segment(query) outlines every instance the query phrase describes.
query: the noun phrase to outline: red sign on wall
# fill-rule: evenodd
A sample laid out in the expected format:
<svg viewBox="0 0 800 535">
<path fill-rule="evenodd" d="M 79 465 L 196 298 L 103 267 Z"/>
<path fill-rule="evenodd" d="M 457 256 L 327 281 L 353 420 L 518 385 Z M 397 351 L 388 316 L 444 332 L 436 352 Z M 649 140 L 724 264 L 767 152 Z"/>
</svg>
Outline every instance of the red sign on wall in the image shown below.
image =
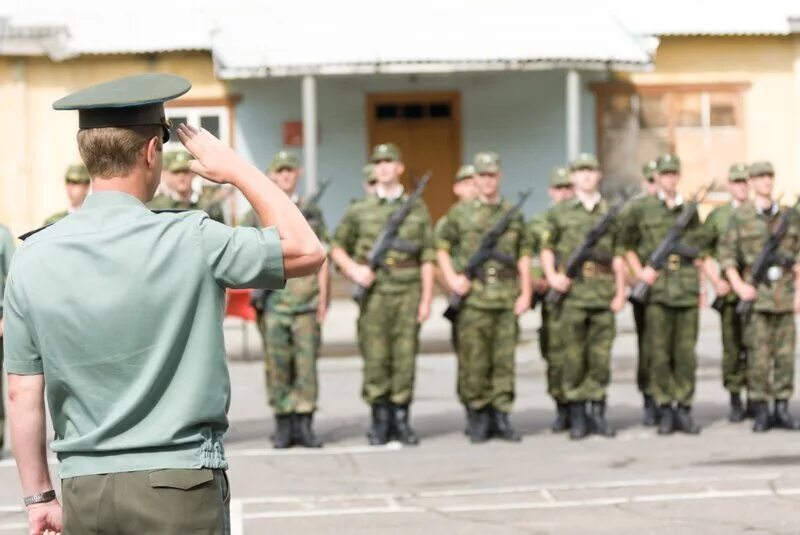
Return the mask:
<svg viewBox="0 0 800 535">
<path fill-rule="evenodd" d="M 302 147 L 303 143 L 303 132 L 302 121 L 287 121 L 283 123 L 282 128 L 283 146 L 288 147 Z"/>
</svg>

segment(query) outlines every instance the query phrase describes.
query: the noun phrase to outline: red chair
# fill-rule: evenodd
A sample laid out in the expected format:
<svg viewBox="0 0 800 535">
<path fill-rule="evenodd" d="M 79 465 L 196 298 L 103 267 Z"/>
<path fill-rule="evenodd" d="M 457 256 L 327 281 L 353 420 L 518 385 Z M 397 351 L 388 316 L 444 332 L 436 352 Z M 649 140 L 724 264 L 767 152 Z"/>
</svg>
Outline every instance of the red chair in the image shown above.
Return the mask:
<svg viewBox="0 0 800 535">
<path fill-rule="evenodd" d="M 241 319 L 242 336 L 244 347 L 244 354 L 245 358 L 249 359 L 249 346 L 248 323 L 256 323 L 256 312 L 250 302 L 251 290 L 247 289 L 228 289 L 226 293 L 226 304 L 225 317 L 235 317 Z"/>
</svg>

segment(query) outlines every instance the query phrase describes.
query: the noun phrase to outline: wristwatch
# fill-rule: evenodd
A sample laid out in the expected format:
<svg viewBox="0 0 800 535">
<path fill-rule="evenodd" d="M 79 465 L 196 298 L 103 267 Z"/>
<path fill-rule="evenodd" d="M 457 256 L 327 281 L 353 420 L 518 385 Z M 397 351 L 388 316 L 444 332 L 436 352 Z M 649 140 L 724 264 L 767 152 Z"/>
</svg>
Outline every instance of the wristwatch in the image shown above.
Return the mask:
<svg viewBox="0 0 800 535">
<path fill-rule="evenodd" d="M 34 504 L 45 503 L 52 501 L 56 499 L 56 492 L 52 489 L 50 490 L 24 497 L 23 499 L 25 506 L 29 506 Z"/>
</svg>

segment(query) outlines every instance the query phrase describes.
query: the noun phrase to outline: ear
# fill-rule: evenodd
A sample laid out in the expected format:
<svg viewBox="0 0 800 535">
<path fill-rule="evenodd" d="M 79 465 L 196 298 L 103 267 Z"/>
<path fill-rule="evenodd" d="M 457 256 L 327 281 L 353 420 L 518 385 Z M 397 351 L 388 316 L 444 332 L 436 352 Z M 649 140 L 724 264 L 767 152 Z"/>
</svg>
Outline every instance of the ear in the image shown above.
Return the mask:
<svg viewBox="0 0 800 535">
<path fill-rule="evenodd" d="M 145 156 L 146 162 L 149 168 L 155 167 L 158 156 L 161 146 L 161 140 L 154 136 L 148 142 L 145 148 Z"/>
<path fill-rule="evenodd" d="M 397 167 L 398 171 L 398 175 L 402 175 L 405 171 L 405 165 L 401 162 L 396 162 Z"/>
</svg>

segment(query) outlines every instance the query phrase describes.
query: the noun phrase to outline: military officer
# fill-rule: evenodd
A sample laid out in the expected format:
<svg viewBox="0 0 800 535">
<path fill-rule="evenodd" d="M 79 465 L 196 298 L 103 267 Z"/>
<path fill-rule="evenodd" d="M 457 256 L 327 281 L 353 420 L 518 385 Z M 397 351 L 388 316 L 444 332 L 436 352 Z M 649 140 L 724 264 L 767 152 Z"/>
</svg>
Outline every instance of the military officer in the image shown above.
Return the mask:
<svg viewBox="0 0 800 535">
<path fill-rule="evenodd" d="M 15 243 L 10 231 L 4 225 L 0 225 L 0 369 L 2 369 L 3 363 L 3 350 L 2 346 L 3 326 L 3 304 L 2 304 L 6 282 L 10 267 L 11 259 L 14 253 Z M 3 456 L 4 436 L 5 418 L 3 397 L 3 382 L 0 377 L 0 460 Z"/>
<path fill-rule="evenodd" d="M 276 417 L 276 430 L 272 437 L 274 447 L 278 449 L 287 448 L 295 444 L 315 448 L 322 446 L 313 430 L 312 421 L 316 406 L 318 389 L 317 374 L 317 360 L 320 343 L 321 327 L 327 312 L 330 296 L 330 273 L 326 262 L 318 273 L 288 281 L 284 290 L 262 293 L 257 321 L 265 346 L 266 383 L 270 404 Z M 302 172 L 296 155 L 288 151 L 279 151 L 268 166 L 268 176 L 299 208 L 322 243 L 327 244 L 329 239 L 320 208 L 300 199 L 296 190 Z M 250 210 L 242 219 L 242 226 L 261 227 L 256 211 Z"/>
<path fill-rule="evenodd" d="M 371 157 L 377 182 L 374 195 L 368 195 L 350 205 L 333 236 L 331 257 L 346 277 L 369 291 L 358 317 L 358 340 L 364 363 L 363 399 L 371 407 L 372 419 L 367 438 L 371 445 L 386 444 L 392 437 L 410 446 L 420 441 L 409 423 L 409 407 L 413 397 L 416 358 L 420 325 L 429 318 L 433 289 L 435 252 L 433 246 L 433 229 L 427 208 L 420 198 L 400 227 L 398 237 L 385 259 L 385 266 L 374 273 L 365 263 L 368 253 L 392 214 L 401 207 L 407 197 L 400 179 L 405 169 L 400 150 L 393 143 L 382 143 L 374 148 Z"/>
<path fill-rule="evenodd" d="M 779 206 L 773 199 L 774 169 L 770 162 L 762 161 L 751 164 L 749 168 L 749 183 L 754 195 L 753 201 L 744 203 L 734 210 L 727 228 L 718 246 L 719 261 L 732 289 L 741 300 L 754 302 L 753 309 L 744 324 L 744 341 L 748 354 L 747 377 L 748 396 L 751 401 L 754 415 L 753 432 L 763 432 L 773 425 L 780 429 L 799 430 L 800 424 L 790 413 L 788 406 L 794 386 L 795 313 L 800 312 L 800 293 L 796 290 L 800 284 L 800 218 L 795 210 L 790 212 L 788 230 L 779 245 L 777 255 L 767 273 L 767 281 L 754 287 L 748 277 L 749 271 L 755 259 L 763 249 L 777 220 L 790 208 Z M 769 402 L 774 399 L 774 412 L 770 420 Z"/>
<path fill-rule="evenodd" d="M 656 195 L 642 197 L 640 201 L 630 206 L 621 222 L 627 261 L 637 280 L 641 280 L 651 287 L 645 310 L 645 331 L 646 355 L 650 360 L 650 389 L 657 408 L 658 434 L 669 434 L 676 430 L 691 434 L 699 434 L 700 428 L 692 419 L 691 410 L 695 387 L 696 359 L 695 348 L 698 332 L 698 314 L 700 287 L 700 261 L 687 255 L 672 254 L 665 269 L 661 272 L 646 264 L 647 259 L 665 236 L 682 211 L 684 200 L 677 188 L 680 177 L 680 162 L 677 156 L 668 154 L 659 158 L 654 176 L 658 191 Z M 681 241 L 687 246 L 695 248 L 702 257 L 707 242 L 700 221 L 696 213 Z"/>
<path fill-rule="evenodd" d="M 615 315 L 625 306 L 625 268 L 615 222 L 599 240 L 577 278 L 571 279 L 564 274 L 565 262 L 580 245 L 594 225 L 609 212 L 610 206 L 602 197 L 599 190 L 601 178 L 599 163 L 594 155 L 583 153 L 570 163 L 570 177 L 576 198 L 558 204 L 547 213 L 542 234 L 541 262 L 549 286 L 566 295 L 564 301 L 553 313 L 551 335 L 564 338 L 562 348 L 564 360 L 561 377 L 564 401 L 569 404 L 570 439 L 581 439 L 590 432 L 609 437 L 614 435 L 614 431 L 606 421 L 605 414 L 607 389 L 610 379 L 610 364 L 611 348 L 615 334 Z"/>
<path fill-rule="evenodd" d="M 645 306 L 638 302 L 632 302 L 632 308 L 637 338 L 637 386 L 643 397 L 643 426 L 653 426 L 656 422 L 655 405 L 649 388 L 650 374 L 649 364 L 650 360 L 647 356 L 647 349 L 648 345 L 644 317 Z M 655 195 L 657 191 L 657 186 L 654 179 L 654 175 L 657 164 L 656 160 L 651 160 L 643 165 L 642 169 L 643 181 L 643 189 L 640 196 L 630 201 L 623 210 L 619 220 L 626 219 L 625 212 L 649 195 Z M 629 282 L 635 282 L 635 278 L 629 276 Z"/>
<path fill-rule="evenodd" d="M 153 209 L 162 210 L 202 210 L 207 212 L 210 218 L 221 223 L 225 222 L 221 204 L 225 197 L 218 187 L 196 186 L 201 179 L 190 170 L 189 163 L 192 159 L 191 154 L 185 151 L 173 151 L 165 154 L 165 172 L 161 174 L 165 182 L 160 186 L 160 191 L 147 206 Z"/>
<path fill-rule="evenodd" d="M 459 354 L 459 395 L 468 412 L 467 432 L 473 443 L 483 442 L 493 436 L 510 441 L 518 441 L 522 438 L 513 428 L 508 418 L 514 399 L 514 361 L 518 330 L 517 318 L 530 307 L 531 298 L 530 269 L 531 246 L 522 215 L 517 213 L 500 238 L 494 254 L 482 267 L 480 276 L 471 281 L 460 272 L 477 250 L 484 235 L 513 205 L 500 196 L 501 169 L 498 154 L 491 152 L 479 152 L 474 159 L 477 198 L 454 205 L 445 216 L 445 222 L 438 230 L 436 244 L 439 265 L 452 290 L 466 299 L 457 320 L 457 350 Z"/>
<path fill-rule="evenodd" d="M 57 222 L 80 208 L 89 192 L 90 186 L 90 177 L 83 162 L 69 166 L 65 174 L 65 189 L 69 204 L 69 206 L 67 210 L 54 214 L 45 220 L 44 225 L 48 225 Z"/>
<path fill-rule="evenodd" d="M 557 337 L 550 336 L 550 313 L 551 306 L 542 300 L 549 288 L 541 263 L 541 235 L 546 227 L 545 223 L 548 213 L 543 213 L 535 216 L 528 222 L 528 231 L 531 240 L 533 256 L 531 273 L 534 296 L 533 305 L 540 302 L 541 316 L 541 324 L 538 332 L 540 352 L 547 364 L 547 391 L 556 404 L 556 416 L 551 426 L 552 432 L 562 432 L 569 428 L 569 406 L 563 395 L 561 376 L 563 368 L 563 354 L 560 350 Z M 552 204 L 550 211 L 561 202 L 572 198 L 574 193 L 568 167 L 564 166 L 553 167 L 549 180 L 548 194 Z"/>
<path fill-rule="evenodd" d="M 282 288 L 286 279 L 313 274 L 325 261 L 325 250 L 295 205 L 270 181 L 207 131 L 179 125 L 176 134 L 195 158 L 190 168 L 209 180 L 238 188 L 255 209 L 265 228 L 230 228 L 197 211 L 155 214 L 143 204 L 153 197 L 160 179 L 163 145 L 171 134 L 162 103 L 188 92 L 189 81 L 168 74 L 150 73 L 114 80 L 82 90 L 54 103 L 54 109 L 79 110 L 78 149 L 93 181 L 92 192 L 78 212 L 28 237 L 14 255 L 5 294 L 5 365 L 9 380 L 9 416 L 31 533 L 169 533 L 230 534 L 229 491 L 223 434 L 227 431 L 231 388 L 225 356 L 222 322 L 226 287 Z M 46 453 L 46 394 L 55 437 L 52 447 L 59 459 L 64 516 L 51 484 Z"/>
<path fill-rule="evenodd" d="M 742 422 L 746 415 L 740 393 L 746 389 L 746 372 L 747 360 L 742 341 L 741 323 L 735 311 L 737 299 L 724 274 L 720 273 L 718 262 L 714 257 L 721 237 L 725 232 L 735 209 L 748 201 L 748 166 L 742 162 L 730 166 L 728 178 L 728 189 L 731 196 L 731 201 L 714 208 L 704 223 L 709 240 L 709 251 L 713 254 L 706 258 L 704 265 L 706 275 L 714 287 L 716 296 L 724 304 L 720 310 L 722 339 L 722 371 L 723 385 L 730 395 L 730 411 L 727 419 L 732 422 Z"/>
</svg>

